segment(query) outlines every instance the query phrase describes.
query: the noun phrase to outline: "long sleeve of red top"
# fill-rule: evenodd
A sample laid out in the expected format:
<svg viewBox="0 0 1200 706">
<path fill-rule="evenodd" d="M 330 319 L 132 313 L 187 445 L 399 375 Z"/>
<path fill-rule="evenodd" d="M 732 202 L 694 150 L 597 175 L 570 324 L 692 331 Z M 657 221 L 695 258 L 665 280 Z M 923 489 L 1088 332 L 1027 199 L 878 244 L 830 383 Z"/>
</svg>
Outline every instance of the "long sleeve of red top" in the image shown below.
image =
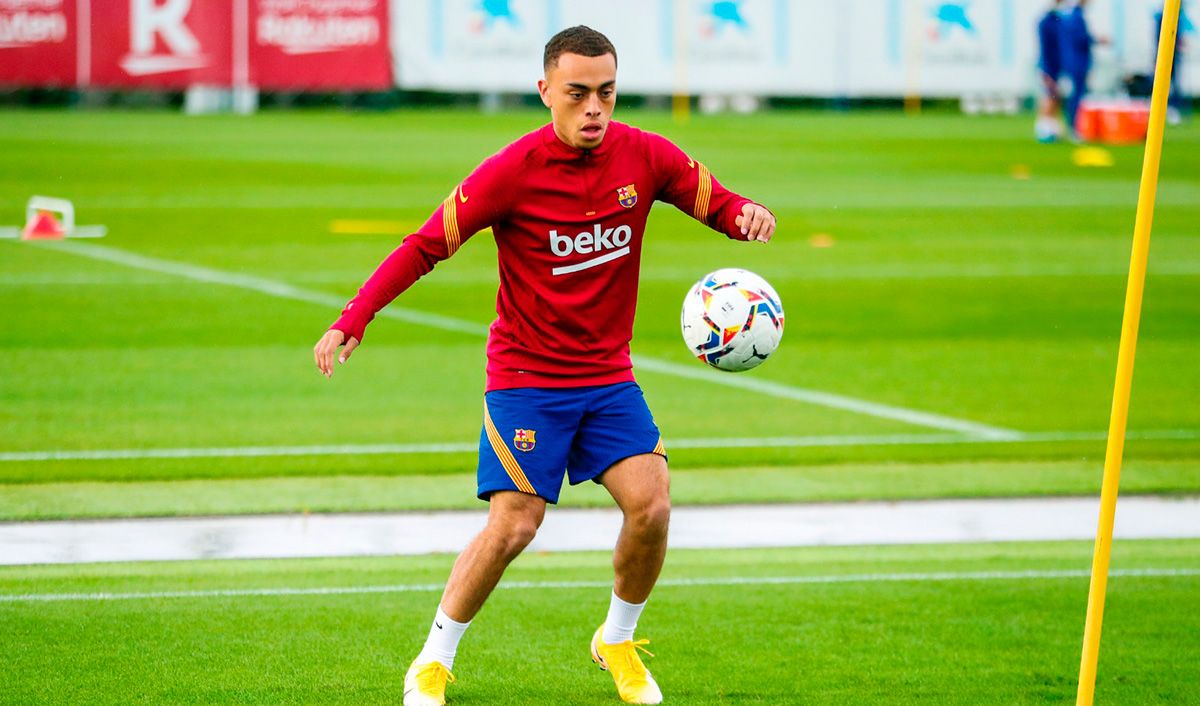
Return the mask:
<svg viewBox="0 0 1200 706">
<path fill-rule="evenodd" d="M 489 329 L 487 389 L 522 387 L 567 387 L 615 383 L 633 379 L 629 352 L 646 220 L 653 200 L 665 201 L 729 238 L 745 240 L 735 220 L 748 200 L 726 189 L 702 165 L 661 136 L 612 121 L 600 147 L 580 151 L 561 142 L 550 124 L 525 136 L 482 163 L 445 200 L 418 231 L 410 235 L 377 268 L 331 327 L 360 340 L 374 315 L 479 231 L 491 227 L 498 247 L 500 284 L 497 296 L 497 317 Z"/>
</svg>

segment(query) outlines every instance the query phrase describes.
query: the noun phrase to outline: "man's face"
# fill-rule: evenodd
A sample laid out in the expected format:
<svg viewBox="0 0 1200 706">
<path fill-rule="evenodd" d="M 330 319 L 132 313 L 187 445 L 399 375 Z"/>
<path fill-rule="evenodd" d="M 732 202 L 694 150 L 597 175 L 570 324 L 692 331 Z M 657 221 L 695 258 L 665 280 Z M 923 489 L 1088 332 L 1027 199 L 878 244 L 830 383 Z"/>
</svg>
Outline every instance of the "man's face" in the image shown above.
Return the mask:
<svg viewBox="0 0 1200 706">
<path fill-rule="evenodd" d="M 613 112 L 616 94 L 616 60 L 612 54 L 590 57 L 565 52 L 538 83 L 542 102 L 550 109 L 555 132 L 566 144 L 579 149 L 593 149 L 601 144 Z"/>
</svg>

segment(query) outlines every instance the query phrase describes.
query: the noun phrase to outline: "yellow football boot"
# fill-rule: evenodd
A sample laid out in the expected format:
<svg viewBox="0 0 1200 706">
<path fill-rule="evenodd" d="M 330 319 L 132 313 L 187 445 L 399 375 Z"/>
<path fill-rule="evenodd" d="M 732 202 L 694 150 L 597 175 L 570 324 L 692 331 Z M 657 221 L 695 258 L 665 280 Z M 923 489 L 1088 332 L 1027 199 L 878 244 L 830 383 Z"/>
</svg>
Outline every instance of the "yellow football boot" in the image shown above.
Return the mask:
<svg viewBox="0 0 1200 706">
<path fill-rule="evenodd" d="M 454 682 L 455 679 L 448 669 L 438 662 L 434 661 L 419 665 L 414 662 L 410 667 L 405 678 L 403 700 L 403 706 L 445 706 L 445 689 L 448 682 Z"/>
<path fill-rule="evenodd" d="M 617 644 L 607 644 L 602 641 L 603 625 L 594 634 L 591 643 L 591 654 L 594 662 L 612 674 L 620 697 L 624 702 L 634 704 L 659 704 L 662 700 L 662 693 L 649 671 L 645 667 L 637 653 L 638 649 L 653 657 L 644 647 L 650 640 L 627 641 Z"/>
</svg>

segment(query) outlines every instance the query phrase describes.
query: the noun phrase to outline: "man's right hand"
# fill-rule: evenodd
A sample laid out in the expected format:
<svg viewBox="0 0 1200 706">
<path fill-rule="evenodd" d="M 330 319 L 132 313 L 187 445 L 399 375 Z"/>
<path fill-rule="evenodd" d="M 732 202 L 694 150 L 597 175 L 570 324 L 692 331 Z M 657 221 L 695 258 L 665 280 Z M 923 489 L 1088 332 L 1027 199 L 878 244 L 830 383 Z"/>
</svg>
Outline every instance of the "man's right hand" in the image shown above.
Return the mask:
<svg viewBox="0 0 1200 706">
<path fill-rule="evenodd" d="M 339 362 L 344 364 L 359 344 L 359 340 L 351 336 L 347 342 L 344 332 L 332 328 L 324 334 L 314 347 L 314 358 L 319 371 L 328 378 L 332 376 L 334 355 L 345 342 L 344 348 L 338 357 Z"/>
</svg>

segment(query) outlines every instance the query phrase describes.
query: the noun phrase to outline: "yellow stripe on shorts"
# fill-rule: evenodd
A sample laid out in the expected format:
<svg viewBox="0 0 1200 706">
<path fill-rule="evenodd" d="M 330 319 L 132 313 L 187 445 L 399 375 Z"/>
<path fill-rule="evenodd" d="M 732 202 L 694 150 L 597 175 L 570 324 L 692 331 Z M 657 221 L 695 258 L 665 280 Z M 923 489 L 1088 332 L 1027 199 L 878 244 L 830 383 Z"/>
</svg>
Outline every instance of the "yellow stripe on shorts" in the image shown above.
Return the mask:
<svg viewBox="0 0 1200 706">
<path fill-rule="evenodd" d="M 485 399 L 484 410 L 484 419 L 486 432 L 491 445 L 505 471 L 520 491 L 528 494 L 537 495 L 536 491 L 527 478 L 493 422 Z"/>
<path fill-rule="evenodd" d="M 666 452 L 664 442 L 662 437 L 660 436 L 656 445 L 653 450 L 653 453 L 661 455 L 666 456 Z"/>
</svg>

